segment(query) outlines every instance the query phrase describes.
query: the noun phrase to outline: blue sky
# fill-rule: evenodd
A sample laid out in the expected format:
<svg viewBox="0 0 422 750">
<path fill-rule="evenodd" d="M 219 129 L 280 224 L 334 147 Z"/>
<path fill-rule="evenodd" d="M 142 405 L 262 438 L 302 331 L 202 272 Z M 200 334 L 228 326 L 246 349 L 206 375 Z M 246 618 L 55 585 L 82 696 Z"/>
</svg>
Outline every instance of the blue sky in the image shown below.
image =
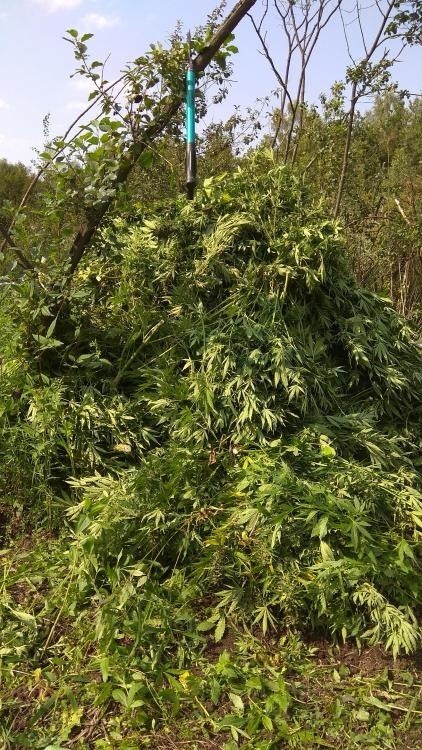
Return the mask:
<svg viewBox="0 0 422 750">
<path fill-rule="evenodd" d="M 0 158 L 29 163 L 35 155 L 32 148 L 42 146 L 42 122 L 45 115 L 50 113 L 50 135 L 59 135 L 83 107 L 88 94 L 83 82 L 69 78 L 74 68 L 71 46 L 61 39 L 66 29 L 72 27 L 95 34 L 89 45 L 94 57 L 103 59 L 110 53 L 107 76 L 111 80 L 125 63 L 142 53 L 151 42 L 166 39 L 179 18 L 189 28 L 201 23 L 216 4 L 215 0 L 64 0 L 0 0 Z M 230 114 L 234 104 L 253 105 L 256 98 L 269 92 L 276 85 L 273 76 L 258 50 L 259 45 L 249 22 L 246 18 L 239 27 L 236 37 L 240 51 L 236 58 L 234 81 L 228 100 L 214 110 L 213 117 L 218 120 Z M 327 90 L 334 81 L 342 78 L 347 64 L 341 25 L 334 22 L 324 33 L 308 82 L 308 100 L 317 101 L 319 93 Z M 395 75 L 402 86 L 416 93 L 420 88 L 421 51 L 414 49 L 405 53 Z M 374 16 L 368 15 L 365 22 L 369 31 L 374 22 Z M 284 51 L 278 43 L 275 55 L 282 59 Z M 235 0 L 229 0 L 229 8 Z M 259 11 L 261 0 L 256 4 Z"/>
</svg>

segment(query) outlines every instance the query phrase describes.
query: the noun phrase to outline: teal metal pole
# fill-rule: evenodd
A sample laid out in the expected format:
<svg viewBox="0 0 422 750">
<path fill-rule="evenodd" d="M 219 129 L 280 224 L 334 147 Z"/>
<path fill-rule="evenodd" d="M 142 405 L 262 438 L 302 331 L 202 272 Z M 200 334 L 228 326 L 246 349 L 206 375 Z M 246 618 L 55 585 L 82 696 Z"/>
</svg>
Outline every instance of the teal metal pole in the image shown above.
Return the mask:
<svg viewBox="0 0 422 750">
<path fill-rule="evenodd" d="M 196 185 L 196 148 L 195 125 L 195 96 L 196 74 L 193 65 L 190 46 L 191 38 L 189 32 L 188 36 L 189 50 L 189 65 L 186 74 L 186 112 L 185 116 L 186 134 L 186 163 L 185 167 L 186 173 L 186 185 L 187 195 L 189 199 L 193 199 Z"/>
</svg>

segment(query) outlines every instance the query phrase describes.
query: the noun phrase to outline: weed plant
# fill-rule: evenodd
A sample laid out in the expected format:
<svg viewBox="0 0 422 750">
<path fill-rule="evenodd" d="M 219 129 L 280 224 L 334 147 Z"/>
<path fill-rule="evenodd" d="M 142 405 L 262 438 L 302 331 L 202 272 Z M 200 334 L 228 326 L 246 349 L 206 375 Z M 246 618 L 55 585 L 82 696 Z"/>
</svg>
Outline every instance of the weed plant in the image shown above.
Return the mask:
<svg viewBox="0 0 422 750">
<path fill-rule="evenodd" d="M 74 697 L 79 677 L 84 681 L 82 701 L 102 714 L 105 706 L 120 706 L 133 724 L 151 732 L 163 718 L 168 724 L 189 704 L 206 715 L 228 694 L 231 711 L 209 721 L 209 730 L 231 733 L 228 747 L 272 748 L 268 733 L 292 747 L 302 747 L 287 718 L 292 699 L 281 669 L 270 664 L 245 676 L 223 649 L 216 665 L 192 669 L 209 640 L 220 644 L 235 627 L 252 639 L 258 628 L 266 637 L 303 631 L 329 635 L 333 640 L 385 645 L 395 655 L 415 651 L 419 641 L 415 612 L 421 596 L 417 541 L 422 519 L 420 468 L 422 381 L 421 358 L 412 330 L 385 300 L 358 287 L 346 267 L 340 226 L 330 221 L 293 174 L 258 154 L 235 173 L 208 180 L 193 203 L 180 199 L 108 225 L 75 279 L 60 313 L 42 334 L 40 321 L 48 315 L 53 293 L 22 281 L 1 294 L 0 448 L 5 572 L 0 607 L 2 676 L 6 687 L 4 743 L 20 741 L 22 747 L 68 746 L 84 710 Z M 9 686 L 27 682 L 29 673 L 36 706 L 23 728 L 12 716 L 19 702 Z M 22 537 L 32 529 L 31 550 L 21 549 Z M 122 731 L 115 714 L 113 732 Z M 66 704 L 66 718 L 56 710 Z"/>
</svg>

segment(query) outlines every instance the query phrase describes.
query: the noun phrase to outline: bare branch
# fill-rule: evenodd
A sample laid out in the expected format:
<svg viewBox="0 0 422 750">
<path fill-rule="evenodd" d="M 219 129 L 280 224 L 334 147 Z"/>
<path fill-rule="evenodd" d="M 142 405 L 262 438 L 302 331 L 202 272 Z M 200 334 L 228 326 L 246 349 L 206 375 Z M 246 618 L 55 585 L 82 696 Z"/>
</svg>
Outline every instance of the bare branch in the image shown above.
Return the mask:
<svg viewBox="0 0 422 750">
<path fill-rule="evenodd" d="M 356 65 L 356 62 L 353 56 L 352 56 L 349 42 L 349 38 L 347 32 L 343 14 L 344 13 L 343 9 L 340 9 L 340 14 L 343 30 L 346 46 L 347 51 L 350 59 L 353 64 Z"/>
<path fill-rule="evenodd" d="M 366 92 L 368 84 L 364 84 L 360 92 L 358 89 L 358 82 L 355 80 L 352 85 L 348 123 L 341 170 L 334 209 L 334 217 L 337 218 L 340 208 L 348 166 L 351 142 L 356 106 L 358 101 Z M 390 0 L 383 14 L 381 22 L 372 44 L 361 64 L 367 65 L 378 48 L 383 36 L 388 20 L 395 5 L 395 0 Z"/>
<path fill-rule="evenodd" d="M 357 18 L 361 35 L 362 40 L 364 48 L 366 55 L 368 55 L 368 51 L 367 49 L 366 42 L 363 30 L 361 19 L 361 14 L 358 10 Z"/>
<path fill-rule="evenodd" d="M 264 36 L 263 36 L 259 25 L 257 25 L 252 15 L 248 13 L 248 15 L 257 34 L 263 48 L 264 54 L 271 67 L 276 78 L 279 84 L 283 90 L 286 96 L 289 100 L 289 103 L 293 106 L 292 100 L 286 84 L 278 70 L 270 53 Z"/>
<path fill-rule="evenodd" d="M 394 198 L 394 201 L 396 205 L 398 210 L 402 217 L 408 225 L 411 225 L 411 221 L 408 218 L 404 211 L 404 210 L 401 205 L 398 198 Z"/>
<path fill-rule="evenodd" d="M 300 137 L 303 106 L 305 99 L 305 81 L 306 71 L 318 40 L 322 31 L 326 26 L 332 17 L 340 7 L 342 0 L 335 0 L 334 6 L 323 20 L 324 11 L 328 6 L 331 0 L 320 0 L 318 13 L 313 15 L 317 17 L 309 35 L 308 32 L 308 24 L 305 25 L 305 33 L 301 47 L 301 68 L 298 85 L 296 103 L 292 113 L 292 117 L 286 144 L 285 158 L 287 160 L 291 145 L 297 112 L 300 106 L 301 112 L 298 133 L 298 137 Z M 293 153 L 293 162 L 297 153 L 297 144 Z M 292 6 L 292 14 L 294 18 L 294 6 Z"/>
</svg>

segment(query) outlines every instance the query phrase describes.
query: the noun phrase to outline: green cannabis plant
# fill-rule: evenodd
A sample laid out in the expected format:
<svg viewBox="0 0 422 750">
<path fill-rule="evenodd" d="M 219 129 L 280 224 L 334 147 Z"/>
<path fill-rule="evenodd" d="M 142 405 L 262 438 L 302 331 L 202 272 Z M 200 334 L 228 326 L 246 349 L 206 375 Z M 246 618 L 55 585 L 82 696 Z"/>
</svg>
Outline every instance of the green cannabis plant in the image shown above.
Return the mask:
<svg viewBox="0 0 422 750">
<path fill-rule="evenodd" d="M 117 220 L 103 230 L 101 241 L 75 277 L 66 324 L 42 337 L 34 333 L 30 358 L 24 344 L 30 328 L 30 299 L 25 283 L 14 291 L 16 303 L 2 301 L 6 321 L 21 312 L 25 325 L 3 329 L 2 426 L 1 458 L 6 478 L 14 465 L 22 487 L 15 492 L 37 517 L 48 515 L 55 530 L 73 536 L 69 551 L 76 561 L 84 607 L 100 592 L 108 603 L 98 614 L 100 621 L 126 590 L 124 608 L 170 607 L 176 594 L 192 602 L 210 595 L 209 627 L 231 618 L 266 629 L 286 626 L 322 628 L 336 635 L 383 642 L 395 652 L 415 649 L 418 638 L 414 612 L 420 593 L 417 557 L 418 529 L 421 523 L 420 464 L 421 358 L 409 325 L 382 299 L 360 288 L 346 270 L 340 226 L 330 221 L 286 167 L 273 166 L 268 154 L 257 154 L 235 172 L 206 181 L 194 204 L 179 198 L 127 223 Z"/>
<path fill-rule="evenodd" d="M 235 628 L 245 636 L 296 638 L 295 633 L 325 633 L 334 640 L 385 645 L 395 656 L 416 650 L 420 637 L 416 617 L 421 591 L 419 548 L 422 513 L 420 470 L 422 382 L 421 354 L 409 324 L 383 299 L 360 288 L 346 267 L 341 226 L 331 220 L 288 168 L 275 165 L 268 153 L 257 152 L 232 173 L 207 180 L 193 203 L 181 196 L 124 219 L 111 219 L 75 274 L 65 308 L 42 335 L 37 328 L 43 299 L 26 277 L 1 287 L 0 435 L 2 549 L 4 568 L 0 605 L 2 692 L 8 696 L 3 708 L 4 746 L 45 747 L 47 743 L 69 743 L 85 709 L 76 707 L 75 690 L 89 714 L 111 707 L 116 737 L 121 736 L 115 707 L 126 713 L 128 725 L 148 731 L 206 703 L 217 706 L 226 690 L 234 710 L 211 722 L 212 732 L 231 732 L 231 747 L 270 747 L 266 732 L 287 743 L 290 730 L 285 717 L 291 698 L 281 673 L 269 665 L 264 677 L 232 663 L 224 650 L 215 666 L 196 667 L 209 641 L 219 645 Z M 34 715 L 19 730 L 16 684 L 23 685 L 29 668 Z"/>
</svg>

